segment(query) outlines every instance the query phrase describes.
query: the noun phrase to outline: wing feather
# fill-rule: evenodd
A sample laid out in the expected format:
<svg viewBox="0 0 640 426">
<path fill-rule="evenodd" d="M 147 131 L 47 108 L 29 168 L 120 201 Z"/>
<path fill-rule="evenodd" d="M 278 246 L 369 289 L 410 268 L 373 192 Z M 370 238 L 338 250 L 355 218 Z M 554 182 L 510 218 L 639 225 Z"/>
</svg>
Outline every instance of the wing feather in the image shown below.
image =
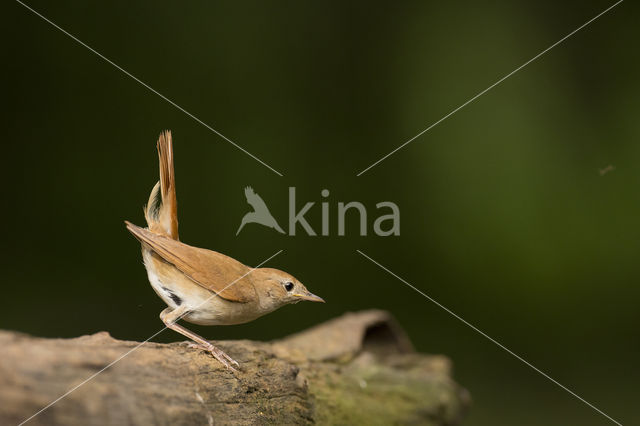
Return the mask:
<svg viewBox="0 0 640 426">
<path fill-rule="evenodd" d="M 248 274 L 250 268 L 234 259 L 217 252 L 191 246 L 162 235 L 157 234 L 126 221 L 126 228 L 141 242 L 148 245 L 151 249 L 166 261 L 170 263 L 199 285 L 217 294 L 228 301 L 247 303 L 255 297 L 255 289 Z"/>
</svg>

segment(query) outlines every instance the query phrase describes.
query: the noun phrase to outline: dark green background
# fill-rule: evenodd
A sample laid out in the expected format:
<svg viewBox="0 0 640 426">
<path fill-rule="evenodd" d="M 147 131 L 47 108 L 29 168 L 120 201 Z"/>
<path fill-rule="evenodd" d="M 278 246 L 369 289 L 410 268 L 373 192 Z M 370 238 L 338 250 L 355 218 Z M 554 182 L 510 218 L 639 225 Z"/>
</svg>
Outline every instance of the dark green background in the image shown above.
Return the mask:
<svg viewBox="0 0 640 426">
<path fill-rule="evenodd" d="M 456 380 L 469 389 L 475 401 L 467 425 L 610 425 L 602 416 L 356 253 L 359 248 L 625 425 L 637 422 L 640 343 L 638 336 L 640 179 L 638 13 L 631 1 L 622 4 L 362 176 L 355 174 L 612 4 L 614 1 L 422 2 L 381 6 L 366 2 L 103 2 L 49 2 L 29 0 L 28 4 L 285 175 L 279 177 L 17 3 L 8 2 L 4 20 L 4 84 L 2 290 L 1 327 L 44 336 L 76 336 L 107 329 L 116 338 L 144 340 L 163 326 L 157 316 L 164 306 L 148 285 L 137 243 L 123 228 L 124 218 L 143 225 L 142 207 L 158 175 L 155 142 L 161 129 L 173 130 L 182 241 L 220 251 L 254 266 L 278 250 L 286 250 L 269 264 L 292 273 L 329 303 L 290 306 L 242 327 L 194 328 L 211 339 L 275 339 L 348 311 L 375 307 L 393 311 L 420 351 L 447 354 L 454 362 Z M 322 201 L 320 190 L 329 189 L 333 225 L 331 237 L 285 236 L 253 224 L 234 236 L 242 215 L 249 210 L 242 191 L 252 184 L 284 227 L 287 216 L 287 187 L 296 186 L 299 201 Z M 362 201 L 375 218 L 375 202 L 395 201 L 401 209 L 401 237 L 357 236 L 357 222 L 348 221 L 346 237 L 336 236 L 337 202 Z M 319 231 L 321 210 L 317 204 L 307 217 Z M 183 338 L 167 330 L 155 340 L 172 342 Z M 602 177 L 598 170 L 610 164 L 616 169 Z"/>
</svg>

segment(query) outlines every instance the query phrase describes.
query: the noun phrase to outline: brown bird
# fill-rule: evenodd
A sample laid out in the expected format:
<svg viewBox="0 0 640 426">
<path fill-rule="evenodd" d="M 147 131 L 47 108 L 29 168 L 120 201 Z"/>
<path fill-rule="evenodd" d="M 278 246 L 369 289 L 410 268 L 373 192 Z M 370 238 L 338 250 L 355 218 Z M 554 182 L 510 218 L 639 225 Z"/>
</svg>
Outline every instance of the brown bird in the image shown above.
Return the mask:
<svg viewBox="0 0 640 426">
<path fill-rule="evenodd" d="M 171 133 L 165 130 L 160 136 L 157 143 L 160 171 L 160 179 L 151 192 L 148 203 L 144 209 L 148 228 L 141 228 L 125 220 L 126 228 L 142 243 L 142 255 L 151 286 L 168 306 L 159 316 L 167 327 L 180 333 L 196 342 L 194 346 L 209 352 L 228 369 L 235 370 L 231 364 L 238 365 L 232 358 L 200 336 L 176 323 L 180 319 L 199 325 L 228 325 L 246 323 L 286 305 L 304 301 L 325 302 L 321 298 L 309 292 L 304 285 L 288 273 L 273 268 L 251 268 L 230 257 L 214 251 L 190 246 L 179 241 L 178 233 L 177 205 Z"/>
</svg>

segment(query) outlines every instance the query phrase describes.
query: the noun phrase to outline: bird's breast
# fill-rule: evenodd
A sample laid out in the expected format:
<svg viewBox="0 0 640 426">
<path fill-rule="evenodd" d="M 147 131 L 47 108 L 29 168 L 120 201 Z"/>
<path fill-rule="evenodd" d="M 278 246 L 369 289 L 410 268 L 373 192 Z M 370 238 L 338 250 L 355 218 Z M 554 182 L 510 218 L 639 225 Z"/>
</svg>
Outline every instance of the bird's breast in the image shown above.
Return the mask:
<svg viewBox="0 0 640 426">
<path fill-rule="evenodd" d="M 158 258 L 150 252 L 144 252 L 143 257 L 150 284 L 159 297 L 171 308 L 175 309 L 186 305 L 189 313 L 183 316 L 183 320 L 200 325 L 228 325 L 245 323 L 253 320 L 264 314 L 257 300 L 246 303 L 233 302 L 225 299 L 199 285 L 185 275 L 174 266 Z"/>
</svg>

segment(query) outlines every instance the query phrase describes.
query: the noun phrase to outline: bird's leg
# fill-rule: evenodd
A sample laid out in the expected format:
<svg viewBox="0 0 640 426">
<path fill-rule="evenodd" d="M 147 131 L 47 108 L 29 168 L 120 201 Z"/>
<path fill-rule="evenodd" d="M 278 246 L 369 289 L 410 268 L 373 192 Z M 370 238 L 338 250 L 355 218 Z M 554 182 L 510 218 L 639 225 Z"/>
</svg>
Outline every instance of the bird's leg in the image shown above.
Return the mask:
<svg viewBox="0 0 640 426">
<path fill-rule="evenodd" d="M 177 320 L 189 310 L 184 305 L 176 309 L 167 308 L 162 311 L 160 315 L 161 319 L 167 327 L 191 339 L 197 343 L 196 347 L 200 348 L 210 353 L 227 368 L 237 373 L 237 370 L 229 364 L 233 364 L 239 367 L 239 364 L 228 355 L 197 334 L 176 323 Z"/>
</svg>

